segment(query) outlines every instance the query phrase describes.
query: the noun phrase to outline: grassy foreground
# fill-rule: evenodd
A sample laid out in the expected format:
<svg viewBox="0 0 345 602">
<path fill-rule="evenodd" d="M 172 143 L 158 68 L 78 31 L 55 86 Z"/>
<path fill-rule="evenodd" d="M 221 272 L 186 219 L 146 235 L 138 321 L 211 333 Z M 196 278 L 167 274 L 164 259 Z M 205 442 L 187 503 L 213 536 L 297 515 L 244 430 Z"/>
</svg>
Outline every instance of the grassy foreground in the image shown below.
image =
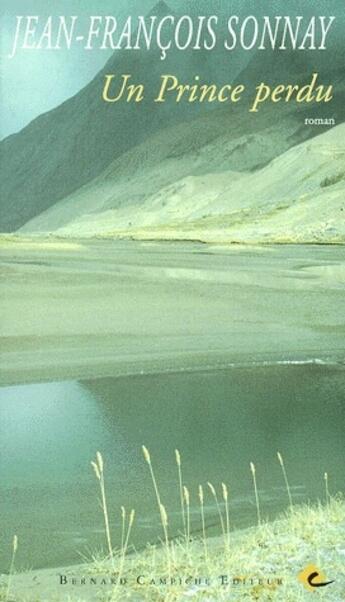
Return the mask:
<svg viewBox="0 0 345 602">
<path fill-rule="evenodd" d="M 143 552 L 137 552 L 130 546 L 130 537 L 136 511 L 121 508 L 122 531 L 118 549 L 113 545 L 106 493 L 103 459 L 99 451 L 91 464 L 100 487 L 100 503 L 103 513 L 107 556 L 75 567 L 19 573 L 15 573 L 15 559 L 19 540 L 14 536 L 9 574 L 2 576 L 0 583 L 0 601 L 5 602 L 116 602 L 122 600 L 156 602 L 172 602 L 193 600 L 206 602 L 254 600 L 288 602 L 307 600 L 315 593 L 322 600 L 338 602 L 344 600 L 345 566 L 345 499 L 339 495 L 331 498 L 328 487 L 328 477 L 325 473 L 325 504 L 294 506 L 282 455 L 277 453 L 286 487 L 288 510 L 274 522 L 263 522 L 260 504 L 260 491 L 257 486 L 255 464 L 250 465 L 257 511 L 257 526 L 244 530 L 232 531 L 228 500 L 228 488 L 223 482 L 219 489 L 207 482 L 207 487 L 214 499 L 215 509 L 219 517 L 221 536 L 216 538 L 206 538 L 204 511 L 204 488 L 200 485 L 199 490 L 201 536 L 193 537 L 190 532 L 189 491 L 184 484 L 180 454 L 176 449 L 177 478 L 181 502 L 181 536 L 172 540 L 169 536 L 169 518 L 161 497 L 149 451 L 143 446 L 144 458 L 148 466 L 155 493 L 162 537 L 160 546 L 148 546 Z M 307 583 L 311 574 L 312 584 Z"/>
</svg>

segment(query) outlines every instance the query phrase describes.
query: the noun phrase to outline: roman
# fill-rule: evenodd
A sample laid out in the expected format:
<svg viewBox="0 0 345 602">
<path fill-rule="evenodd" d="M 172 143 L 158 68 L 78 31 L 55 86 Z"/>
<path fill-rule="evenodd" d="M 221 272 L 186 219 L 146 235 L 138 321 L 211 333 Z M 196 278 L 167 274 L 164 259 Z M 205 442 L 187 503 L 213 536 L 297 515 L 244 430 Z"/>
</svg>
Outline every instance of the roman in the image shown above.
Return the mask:
<svg viewBox="0 0 345 602">
<path fill-rule="evenodd" d="M 29 50 L 50 49 L 59 50 L 63 46 L 70 50 L 74 37 L 76 24 L 78 19 L 77 16 L 66 17 L 62 16 L 58 17 L 55 24 L 52 16 L 49 16 L 42 26 L 38 16 L 16 16 L 16 26 L 12 50 L 8 58 L 13 58 L 19 49 Z"/>
</svg>

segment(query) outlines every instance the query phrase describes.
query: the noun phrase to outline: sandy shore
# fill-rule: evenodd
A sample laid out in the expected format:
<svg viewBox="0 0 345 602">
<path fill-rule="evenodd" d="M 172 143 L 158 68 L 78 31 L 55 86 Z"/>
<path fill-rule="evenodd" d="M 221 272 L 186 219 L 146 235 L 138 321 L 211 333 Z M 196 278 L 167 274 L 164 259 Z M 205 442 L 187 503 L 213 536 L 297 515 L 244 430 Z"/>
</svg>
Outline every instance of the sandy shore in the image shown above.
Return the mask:
<svg viewBox="0 0 345 602">
<path fill-rule="evenodd" d="M 1 264 L 4 281 L 1 299 L 2 384 L 122 374 L 225 366 L 232 362 L 275 361 L 342 360 L 344 355 L 345 311 L 345 247 L 315 246 L 222 247 L 193 243 L 142 243 L 131 241 L 75 241 L 4 238 L 0 241 Z"/>
</svg>

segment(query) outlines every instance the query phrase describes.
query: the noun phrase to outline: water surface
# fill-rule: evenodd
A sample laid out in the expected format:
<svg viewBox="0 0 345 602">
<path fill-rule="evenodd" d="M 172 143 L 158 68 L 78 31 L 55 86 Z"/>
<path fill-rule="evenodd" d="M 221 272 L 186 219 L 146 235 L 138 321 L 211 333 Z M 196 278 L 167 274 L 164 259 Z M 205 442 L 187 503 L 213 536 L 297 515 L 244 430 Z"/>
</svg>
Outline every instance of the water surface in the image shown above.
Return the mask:
<svg viewBox="0 0 345 602">
<path fill-rule="evenodd" d="M 99 449 L 105 458 L 106 481 L 114 543 L 118 543 L 120 535 L 120 505 L 136 509 L 137 516 L 132 542 L 139 547 L 160 537 L 159 518 L 147 466 L 140 451 L 143 443 L 150 449 L 163 503 L 168 509 L 171 535 L 176 535 L 181 528 L 181 522 L 174 451 L 177 447 L 182 454 L 184 479 L 190 490 L 192 509 L 192 529 L 196 534 L 200 528 L 197 493 L 198 484 L 210 481 L 219 489 L 221 481 L 227 483 L 230 492 L 232 524 L 234 528 L 253 524 L 256 516 L 249 463 L 255 461 L 263 515 L 270 518 L 287 507 L 287 498 L 276 454 L 278 450 L 283 453 L 295 503 L 324 498 L 323 473 L 328 471 L 332 493 L 343 488 L 345 474 L 344 451 L 344 413 L 345 369 L 340 365 L 275 363 L 270 365 L 237 366 L 222 370 L 96 379 L 89 381 L 69 381 L 6 387 L 0 389 L 1 540 L 0 570 L 7 570 L 13 533 L 19 536 L 18 565 L 22 568 L 57 566 L 80 562 L 80 553 L 87 556 L 104 546 L 102 516 L 98 502 L 98 488 L 90 463 Z M 219 533 L 217 517 L 211 497 L 207 492 L 206 503 L 208 531 L 210 535 Z"/>
</svg>

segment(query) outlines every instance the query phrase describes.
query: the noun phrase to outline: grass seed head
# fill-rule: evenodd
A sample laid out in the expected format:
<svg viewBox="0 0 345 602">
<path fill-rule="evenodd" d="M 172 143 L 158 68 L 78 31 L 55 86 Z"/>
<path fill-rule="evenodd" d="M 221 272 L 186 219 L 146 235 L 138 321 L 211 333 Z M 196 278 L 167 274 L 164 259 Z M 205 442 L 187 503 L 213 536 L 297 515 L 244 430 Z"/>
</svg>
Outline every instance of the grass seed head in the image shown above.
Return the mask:
<svg viewBox="0 0 345 602">
<path fill-rule="evenodd" d="M 98 451 L 97 450 L 96 457 L 100 473 L 103 473 L 104 465 L 102 454 Z"/>
<path fill-rule="evenodd" d="M 181 466 L 181 459 L 180 454 L 178 449 L 175 449 L 175 454 L 176 462 L 179 467 Z"/>
<path fill-rule="evenodd" d="M 281 466 L 283 466 L 284 463 L 283 460 L 281 453 L 278 450 L 277 455 L 278 459 Z"/>
<path fill-rule="evenodd" d="M 216 497 L 216 492 L 214 486 L 209 482 L 207 482 L 207 484 L 213 496 Z"/>
<path fill-rule="evenodd" d="M 13 552 L 15 553 L 17 551 L 18 547 L 18 539 L 17 535 L 14 535 L 13 540 Z"/>
<path fill-rule="evenodd" d="M 129 523 L 130 528 L 133 524 L 135 516 L 135 511 L 133 508 L 130 513 L 129 522 Z"/>
<path fill-rule="evenodd" d="M 227 487 L 225 483 L 222 483 L 222 489 L 223 497 L 224 501 L 227 501 L 228 499 L 228 491 Z"/>
<path fill-rule="evenodd" d="M 183 488 L 184 498 L 187 506 L 189 506 L 190 502 L 190 497 L 188 488 L 185 486 L 183 486 Z"/>
<path fill-rule="evenodd" d="M 143 445 L 142 444 L 142 449 L 145 460 L 149 465 L 151 462 L 150 454 L 147 448 Z"/>
<path fill-rule="evenodd" d="M 202 485 L 199 485 L 198 491 L 199 499 L 201 503 L 202 505 L 204 501 L 204 496 L 203 489 Z"/>
<path fill-rule="evenodd" d="M 253 462 L 250 462 L 250 468 L 253 475 L 255 475 L 256 470 L 255 465 Z"/>
<path fill-rule="evenodd" d="M 99 481 L 101 477 L 100 474 L 99 468 L 98 466 L 95 462 L 91 461 L 91 465 L 93 468 L 96 476 Z"/>
<path fill-rule="evenodd" d="M 168 525 L 168 518 L 166 510 L 163 504 L 160 504 L 160 510 L 162 523 L 166 528 Z"/>
</svg>

